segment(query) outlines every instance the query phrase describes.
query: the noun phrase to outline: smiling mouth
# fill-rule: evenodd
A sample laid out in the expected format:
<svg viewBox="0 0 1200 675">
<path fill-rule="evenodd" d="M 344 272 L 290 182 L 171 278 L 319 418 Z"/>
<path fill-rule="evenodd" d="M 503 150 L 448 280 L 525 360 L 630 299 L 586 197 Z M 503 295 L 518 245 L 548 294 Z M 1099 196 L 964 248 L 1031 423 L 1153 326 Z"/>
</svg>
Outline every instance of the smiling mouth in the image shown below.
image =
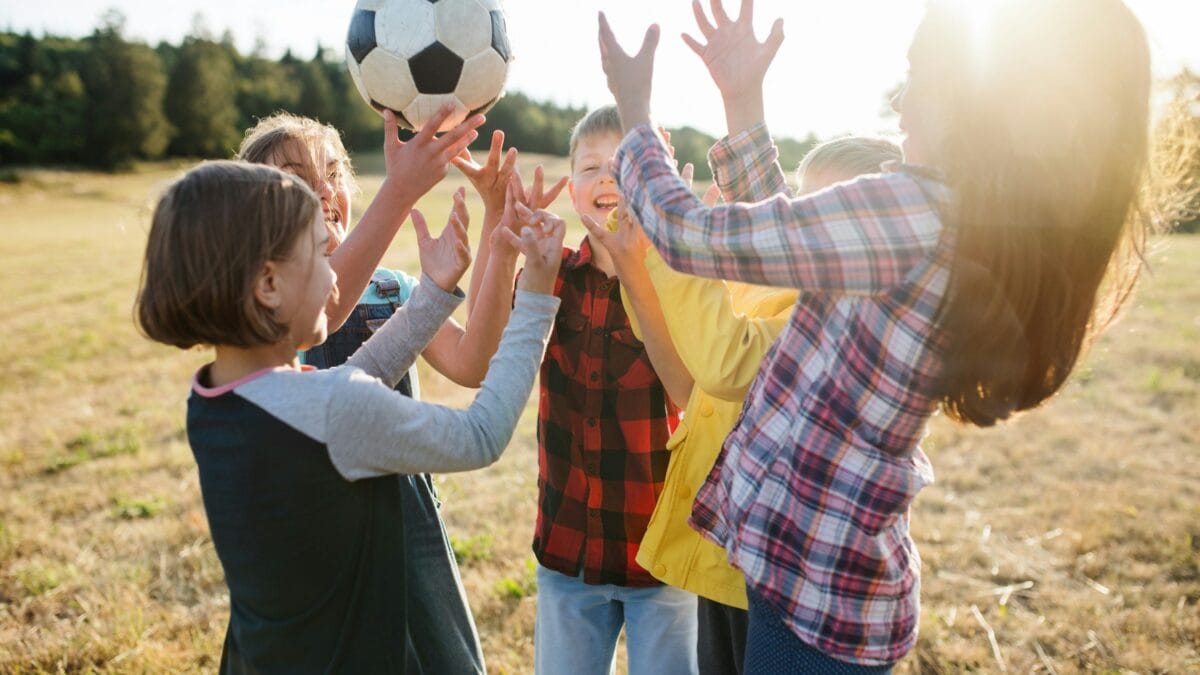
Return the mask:
<svg viewBox="0 0 1200 675">
<path fill-rule="evenodd" d="M 593 205 L 597 208 L 603 210 L 611 210 L 617 208 L 620 199 L 615 195 L 603 195 L 594 200 Z"/>
</svg>

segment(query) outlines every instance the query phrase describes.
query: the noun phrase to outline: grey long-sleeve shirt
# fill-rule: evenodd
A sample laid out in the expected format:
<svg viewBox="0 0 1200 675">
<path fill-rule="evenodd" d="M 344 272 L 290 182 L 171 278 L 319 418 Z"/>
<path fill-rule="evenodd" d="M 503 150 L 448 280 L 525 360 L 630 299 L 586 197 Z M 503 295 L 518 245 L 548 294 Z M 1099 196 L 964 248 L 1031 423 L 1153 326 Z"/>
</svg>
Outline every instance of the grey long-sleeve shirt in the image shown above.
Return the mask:
<svg viewBox="0 0 1200 675">
<path fill-rule="evenodd" d="M 345 479 L 354 480 L 392 473 L 455 472 L 484 467 L 494 462 L 504 450 L 528 398 L 559 302 L 556 297 L 518 290 L 513 313 L 481 388 L 471 405 L 464 410 L 413 400 L 391 390 L 460 302 L 462 295 L 446 293 L 425 276 L 408 303 L 342 366 L 320 371 L 275 370 L 218 390 L 195 388 L 200 397 L 231 391 L 314 440 L 325 444 L 334 466 Z"/>
</svg>

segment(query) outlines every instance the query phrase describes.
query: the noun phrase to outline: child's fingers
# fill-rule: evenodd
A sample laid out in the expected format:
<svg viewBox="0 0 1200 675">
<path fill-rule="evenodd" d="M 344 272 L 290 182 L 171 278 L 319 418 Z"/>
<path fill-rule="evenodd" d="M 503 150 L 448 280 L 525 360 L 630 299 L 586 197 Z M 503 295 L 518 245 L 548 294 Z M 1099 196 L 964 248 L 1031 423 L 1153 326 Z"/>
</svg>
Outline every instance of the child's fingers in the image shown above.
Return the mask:
<svg viewBox="0 0 1200 675">
<path fill-rule="evenodd" d="M 535 167 L 534 176 L 530 189 L 526 194 L 526 203 L 535 208 L 539 207 L 542 197 L 544 182 L 544 166 L 540 164 Z"/>
<path fill-rule="evenodd" d="M 452 213 L 448 223 L 450 232 L 459 243 L 464 243 L 469 241 L 467 225 L 463 218 L 457 213 Z"/>
<path fill-rule="evenodd" d="M 519 154 L 516 148 L 509 148 L 505 155 L 504 161 L 499 170 L 498 175 L 505 180 L 515 169 L 517 159 Z"/>
<path fill-rule="evenodd" d="M 569 178 L 564 176 L 558 180 L 555 184 L 549 191 L 545 193 L 543 200 L 542 207 L 548 206 L 554 202 L 566 187 L 569 181 Z"/>
<path fill-rule="evenodd" d="M 690 189 L 692 187 L 694 175 L 694 165 L 690 162 L 685 164 L 680 174 L 681 178 Z"/>
<path fill-rule="evenodd" d="M 704 57 L 705 46 L 686 33 L 681 33 L 681 37 L 685 44 L 696 54 L 702 58 Z"/>
<path fill-rule="evenodd" d="M 717 26 L 721 26 L 727 24 L 732 23 L 732 21 L 723 8 L 723 0 L 711 0 L 711 8 L 714 20 Z"/>
<path fill-rule="evenodd" d="M 693 0 L 692 8 L 697 24 L 698 28 L 707 41 L 716 29 L 709 21 L 700 0 Z M 691 38 L 685 35 L 685 41 Z"/>
<path fill-rule="evenodd" d="M 492 132 L 491 144 L 488 155 L 487 166 L 498 166 L 499 164 L 505 138 L 504 131 L 497 129 Z"/>
<path fill-rule="evenodd" d="M 496 235 L 502 238 L 511 246 L 520 252 L 525 253 L 522 247 L 522 240 L 512 230 L 505 228 L 501 228 L 496 231 Z"/>
<path fill-rule="evenodd" d="M 434 142 L 434 149 L 445 154 L 452 148 L 459 148 L 453 152 L 448 153 L 446 160 L 456 155 L 478 136 L 477 128 L 485 122 L 486 118 L 481 114 L 477 114 L 468 118 L 439 137 Z M 468 136 L 472 138 L 466 144 L 462 143 L 462 139 Z"/>
<path fill-rule="evenodd" d="M 604 12 L 599 12 L 599 30 L 600 46 L 603 64 L 607 74 L 607 66 L 610 57 L 614 57 L 620 54 L 628 59 L 628 54 L 620 47 Z"/>
<path fill-rule="evenodd" d="M 389 109 L 383 110 L 384 132 L 384 147 L 387 148 L 390 144 L 399 142 L 399 136 L 398 123 L 394 112 Z"/>
<path fill-rule="evenodd" d="M 478 138 L 478 132 L 473 129 L 469 129 L 453 143 L 444 147 L 440 155 L 440 162 L 449 162 L 469 146 L 473 142 Z"/>
<path fill-rule="evenodd" d="M 753 18 L 753 0 L 742 0 L 737 22 L 749 21 L 752 26 Z"/>
<path fill-rule="evenodd" d="M 773 60 L 779 49 L 784 39 L 784 23 L 782 18 L 778 18 L 773 24 L 771 31 L 766 41 L 768 60 Z"/>
<path fill-rule="evenodd" d="M 595 237 L 602 243 L 612 234 L 606 227 L 599 224 L 590 215 L 582 215 L 581 220 L 586 230 Z"/>
<path fill-rule="evenodd" d="M 461 153 L 456 157 L 450 160 L 450 163 L 457 167 L 461 172 L 469 178 L 474 179 L 482 172 L 482 168 L 475 164 L 467 152 L 466 157 Z"/>
<path fill-rule="evenodd" d="M 455 106 L 451 103 L 447 103 L 440 108 L 426 123 L 422 128 L 415 136 L 413 140 L 418 140 L 423 143 L 433 142 L 437 132 L 445 121 L 455 112 Z"/>
<path fill-rule="evenodd" d="M 656 24 L 652 24 L 645 33 L 642 45 L 638 52 L 634 58 L 640 60 L 647 58 L 653 55 L 658 45 L 660 37 L 661 31 L 660 27 Z"/>
<path fill-rule="evenodd" d="M 410 211 L 410 217 L 413 223 L 413 227 L 416 233 L 418 241 L 422 241 L 431 238 L 427 223 L 422 213 L 415 208 Z"/>
<path fill-rule="evenodd" d="M 702 198 L 702 202 L 708 207 L 714 207 L 720 200 L 722 195 L 720 187 L 715 182 L 707 189 Z"/>
</svg>

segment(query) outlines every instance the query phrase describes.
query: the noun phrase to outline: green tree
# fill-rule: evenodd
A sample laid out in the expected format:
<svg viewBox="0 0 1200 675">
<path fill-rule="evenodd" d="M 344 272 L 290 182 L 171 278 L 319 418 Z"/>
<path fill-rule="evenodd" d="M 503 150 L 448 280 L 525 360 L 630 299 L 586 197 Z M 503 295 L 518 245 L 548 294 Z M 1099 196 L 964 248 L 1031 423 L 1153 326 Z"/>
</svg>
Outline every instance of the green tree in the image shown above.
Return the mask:
<svg viewBox="0 0 1200 675">
<path fill-rule="evenodd" d="M 128 42 L 123 37 L 124 18 L 118 13 L 108 13 L 103 24 L 86 40 L 89 48 L 84 66 L 80 74 L 90 105 L 85 135 L 86 141 L 83 157 L 85 161 L 101 167 L 114 168 L 126 165 L 134 159 L 160 158 L 167 146 L 170 128 L 163 111 L 163 97 L 167 86 L 159 55 L 145 44 Z"/>
<path fill-rule="evenodd" d="M 233 58 L 228 48 L 219 43 L 200 37 L 193 36 L 185 39 L 170 75 L 165 102 L 165 113 L 176 130 L 169 148 L 174 155 L 206 157 L 228 157 L 235 147 L 240 136 L 237 102 L 238 87 Z"/>
<path fill-rule="evenodd" d="M 237 86 L 236 105 L 239 115 L 237 126 L 242 129 L 252 126 L 256 120 L 282 110 L 296 110 L 299 99 L 299 91 L 292 81 L 290 68 L 280 63 L 256 56 L 239 59 L 236 67 L 237 73 Z"/>
<path fill-rule="evenodd" d="M 338 109 L 344 101 L 336 95 L 346 93 L 336 91 L 330 80 L 329 71 L 325 62 L 325 50 L 320 47 L 312 60 L 294 64 L 295 79 L 299 88 L 299 98 L 295 112 L 302 115 L 315 118 L 327 123 L 336 118 Z"/>
</svg>

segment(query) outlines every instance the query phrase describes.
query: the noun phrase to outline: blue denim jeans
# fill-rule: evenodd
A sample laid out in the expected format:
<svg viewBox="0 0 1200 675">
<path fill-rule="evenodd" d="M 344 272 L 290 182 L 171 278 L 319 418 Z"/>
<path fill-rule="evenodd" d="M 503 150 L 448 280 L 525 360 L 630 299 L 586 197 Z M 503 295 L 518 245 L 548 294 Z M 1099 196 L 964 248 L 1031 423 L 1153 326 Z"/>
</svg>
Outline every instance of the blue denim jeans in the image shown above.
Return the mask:
<svg viewBox="0 0 1200 675">
<path fill-rule="evenodd" d="M 435 489 L 429 475 L 397 475 L 402 501 L 408 624 L 406 673 L 433 675 L 486 672 L 482 650 L 455 559 L 439 512 Z M 318 368 L 328 368 L 344 363 L 397 308 L 398 304 L 365 304 L 357 306 L 345 324 L 321 345 L 304 353 L 304 362 Z M 395 389 L 410 397 L 416 387 L 407 374 Z"/>
<path fill-rule="evenodd" d="M 538 588 L 535 633 L 535 672 L 539 675 L 608 675 L 615 670 L 615 650 L 622 624 L 626 628 L 629 675 L 695 675 L 698 671 L 696 648 L 697 630 L 697 597 L 693 594 L 670 586 L 636 587 L 585 584 L 581 577 L 573 577 L 539 566 L 537 571 Z"/>
</svg>

